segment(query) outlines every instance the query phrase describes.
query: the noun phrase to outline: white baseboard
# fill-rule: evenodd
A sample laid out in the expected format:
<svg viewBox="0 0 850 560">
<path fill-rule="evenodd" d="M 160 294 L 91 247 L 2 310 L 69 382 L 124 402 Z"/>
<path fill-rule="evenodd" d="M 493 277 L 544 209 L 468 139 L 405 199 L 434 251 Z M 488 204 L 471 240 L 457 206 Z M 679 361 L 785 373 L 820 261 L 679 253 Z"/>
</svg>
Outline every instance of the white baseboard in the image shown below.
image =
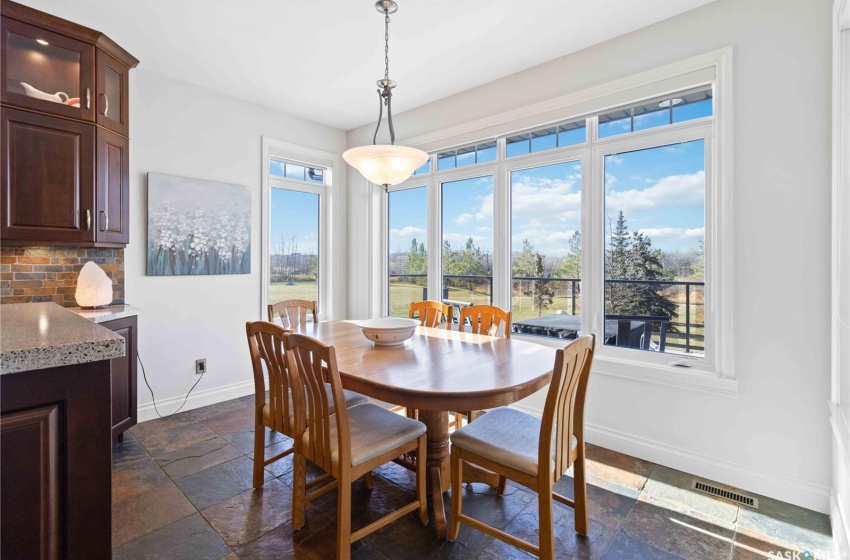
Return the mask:
<svg viewBox="0 0 850 560">
<path fill-rule="evenodd" d="M 253 394 L 255 390 L 253 380 L 194 392 L 188 398 L 181 412 Z M 157 401 L 156 406 L 162 416 L 172 414 L 183 402 L 187 395 L 178 396 Z M 139 423 L 158 418 L 153 403 L 138 404 L 137 419 Z"/>
<path fill-rule="evenodd" d="M 830 488 L 826 486 L 807 482 L 789 476 L 734 462 L 721 459 L 716 457 L 593 424 L 585 423 L 585 434 L 587 442 L 702 477 L 826 514 L 830 513 Z M 513 405 L 539 417 L 541 412 L 533 408 Z"/>
<path fill-rule="evenodd" d="M 840 508 L 838 502 L 837 497 L 834 492 L 830 496 L 830 514 L 835 551 L 839 559 L 843 560 L 850 559 L 850 520 Z"/>
</svg>

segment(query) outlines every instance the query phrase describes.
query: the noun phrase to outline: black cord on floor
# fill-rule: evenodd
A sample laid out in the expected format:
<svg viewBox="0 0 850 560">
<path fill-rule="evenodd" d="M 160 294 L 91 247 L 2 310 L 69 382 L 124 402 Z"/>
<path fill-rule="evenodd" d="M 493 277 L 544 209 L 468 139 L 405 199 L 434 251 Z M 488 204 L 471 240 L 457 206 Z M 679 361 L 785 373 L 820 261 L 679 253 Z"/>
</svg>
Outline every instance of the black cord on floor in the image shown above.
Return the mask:
<svg viewBox="0 0 850 560">
<path fill-rule="evenodd" d="M 192 386 L 186 395 L 183 402 L 177 410 L 170 414 L 164 416 L 160 414 L 157 408 L 154 393 L 146 377 L 145 369 L 140 356 L 137 351 L 137 358 L 141 367 L 144 381 L 151 394 L 155 412 L 159 418 L 166 418 L 177 414 L 185 405 L 190 394 L 202 379 L 205 374 L 205 372 L 201 374 L 197 381 Z"/>
</svg>

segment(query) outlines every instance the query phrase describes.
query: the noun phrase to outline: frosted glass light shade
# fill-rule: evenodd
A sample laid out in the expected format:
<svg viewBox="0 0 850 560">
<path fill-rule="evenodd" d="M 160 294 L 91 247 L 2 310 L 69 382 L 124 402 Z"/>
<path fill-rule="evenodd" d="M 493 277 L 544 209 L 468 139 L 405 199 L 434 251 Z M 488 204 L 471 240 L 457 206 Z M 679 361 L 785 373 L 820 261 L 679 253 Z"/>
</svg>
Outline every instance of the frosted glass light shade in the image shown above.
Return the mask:
<svg viewBox="0 0 850 560">
<path fill-rule="evenodd" d="M 104 306 L 111 304 L 113 299 L 112 281 L 100 267 L 93 262 L 89 261 L 83 267 L 78 277 L 75 298 L 78 305 L 85 308 Z"/>
<path fill-rule="evenodd" d="M 424 151 L 409 147 L 394 145 L 366 145 L 347 150 L 343 154 L 344 160 L 350 165 L 354 167 L 370 182 L 383 185 L 395 185 L 404 181 L 412 175 L 414 171 L 423 165 L 428 159 L 428 154 Z"/>
</svg>

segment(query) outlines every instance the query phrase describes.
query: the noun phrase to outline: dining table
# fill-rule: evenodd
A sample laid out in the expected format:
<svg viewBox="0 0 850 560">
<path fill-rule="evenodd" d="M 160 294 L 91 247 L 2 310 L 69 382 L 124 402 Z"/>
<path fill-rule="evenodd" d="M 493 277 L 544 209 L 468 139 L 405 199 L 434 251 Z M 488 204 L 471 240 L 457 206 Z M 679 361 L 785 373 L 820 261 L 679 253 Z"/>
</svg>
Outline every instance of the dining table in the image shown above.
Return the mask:
<svg viewBox="0 0 850 560">
<path fill-rule="evenodd" d="M 450 468 L 449 413 L 453 411 L 483 410 L 511 404 L 545 387 L 550 381 L 556 352 L 553 348 L 530 342 L 445 329 L 419 326 L 411 338 L 396 346 L 379 346 L 366 338 L 356 323 L 351 321 L 329 321 L 303 324 L 295 331 L 312 337 L 335 348 L 340 377 L 344 387 L 381 401 L 418 410 L 418 419 L 426 425 L 428 481 L 435 519 L 435 528 L 438 539 L 446 536 L 446 519 L 443 494 L 450 487 Z M 470 464 L 464 471 L 464 482 L 484 482 L 495 487 L 498 483 L 498 475 Z"/>
</svg>

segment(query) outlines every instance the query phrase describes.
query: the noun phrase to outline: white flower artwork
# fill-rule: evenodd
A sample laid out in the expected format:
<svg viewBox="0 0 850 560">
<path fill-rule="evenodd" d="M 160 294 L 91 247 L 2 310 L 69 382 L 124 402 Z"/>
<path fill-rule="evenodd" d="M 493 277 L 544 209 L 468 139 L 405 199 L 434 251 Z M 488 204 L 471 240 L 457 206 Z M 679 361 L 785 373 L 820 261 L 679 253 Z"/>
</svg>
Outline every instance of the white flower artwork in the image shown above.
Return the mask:
<svg viewBox="0 0 850 560">
<path fill-rule="evenodd" d="M 148 203 L 147 276 L 250 274 L 251 212 L 251 197 L 249 188 L 242 186 L 148 172 Z"/>
</svg>

